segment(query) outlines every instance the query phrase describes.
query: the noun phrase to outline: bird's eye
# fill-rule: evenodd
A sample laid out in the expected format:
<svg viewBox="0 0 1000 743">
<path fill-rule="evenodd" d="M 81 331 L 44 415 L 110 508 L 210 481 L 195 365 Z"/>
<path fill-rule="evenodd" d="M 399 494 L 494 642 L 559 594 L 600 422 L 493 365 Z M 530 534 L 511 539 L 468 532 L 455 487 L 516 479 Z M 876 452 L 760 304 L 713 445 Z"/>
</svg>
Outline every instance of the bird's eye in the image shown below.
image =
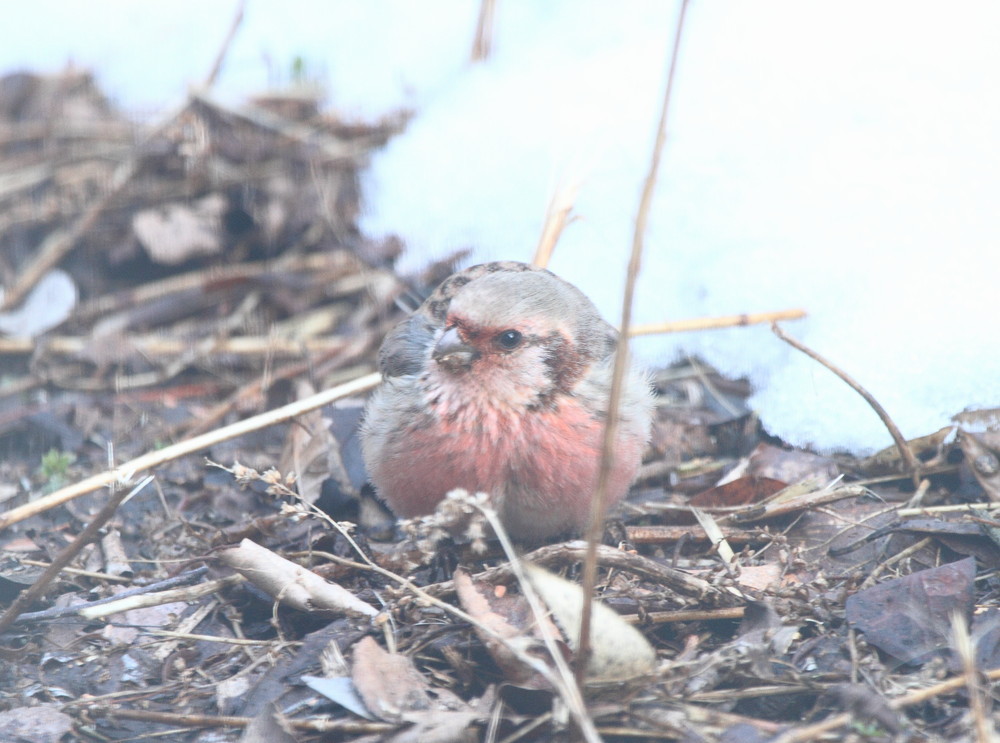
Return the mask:
<svg viewBox="0 0 1000 743">
<path fill-rule="evenodd" d="M 497 334 L 494 339 L 496 345 L 505 350 L 512 350 L 516 348 L 521 344 L 523 337 L 519 331 L 513 329 L 509 329 Z"/>
</svg>

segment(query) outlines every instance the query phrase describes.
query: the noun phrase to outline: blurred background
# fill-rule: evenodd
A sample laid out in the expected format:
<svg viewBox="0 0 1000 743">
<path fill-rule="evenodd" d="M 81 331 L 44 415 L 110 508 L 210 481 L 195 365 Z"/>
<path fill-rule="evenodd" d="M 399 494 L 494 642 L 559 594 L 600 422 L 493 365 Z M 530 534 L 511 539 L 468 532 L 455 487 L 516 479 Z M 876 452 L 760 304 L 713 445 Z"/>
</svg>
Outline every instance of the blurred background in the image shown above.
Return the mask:
<svg viewBox="0 0 1000 743">
<path fill-rule="evenodd" d="M 697 316 L 803 308 L 810 316 L 786 329 L 848 371 L 881 401 L 909 438 L 933 432 L 966 407 L 996 407 L 1000 401 L 1000 355 L 994 338 L 1000 190 L 1000 44 L 1000 6 L 986 1 L 941 5 L 898 1 L 816 4 L 782 0 L 746 2 L 691 3 L 683 35 L 666 146 L 639 285 L 635 321 L 656 322 Z M 552 193 L 568 186 L 576 190 L 573 215 L 549 266 L 592 296 L 613 323 L 620 313 L 621 284 L 642 182 L 645 178 L 679 6 L 671 2 L 602 3 L 596 0 L 496 0 L 489 56 L 471 61 L 479 2 L 438 0 L 429 3 L 249 0 L 211 94 L 234 105 L 266 91 L 305 86 L 321 90 L 323 108 L 360 125 L 409 115 L 407 126 L 376 152 L 361 177 L 361 231 L 372 238 L 396 234 L 406 246 L 397 266 L 411 272 L 457 250 L 472 249 L 470 259 L 531 259 Z M 81 4 L 44 0 L 8 8 L 0 48 L 0 72 L 90 70 L 114 104 L 142 123 L 156 121 L 205 81 L 233 23 L 237 2 L 136 3 L 118 0 Z M 791 443 L 866 452 L 892 443 L 878 420 L 856 395 L 824 369 L 758 327 L 642 339 L 635 348 L 646 362 L 657 367 L 696 354 L 730 375 L 750 377 L 756 391 L 752 401 L 768 430 Z"/>
</svg>

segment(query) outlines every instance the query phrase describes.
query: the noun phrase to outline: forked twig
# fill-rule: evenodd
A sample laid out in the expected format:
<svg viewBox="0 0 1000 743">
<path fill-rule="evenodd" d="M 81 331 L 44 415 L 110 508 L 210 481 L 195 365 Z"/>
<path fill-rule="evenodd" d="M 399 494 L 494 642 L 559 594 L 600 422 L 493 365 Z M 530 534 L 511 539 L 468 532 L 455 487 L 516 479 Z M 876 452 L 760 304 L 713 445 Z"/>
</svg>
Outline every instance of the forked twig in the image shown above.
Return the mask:
<svg viewBox="0 0 1000 743">
<path fill-rule="evenodd" d="M 550 261 L 554 248 L 566 226 L 570 220 L 570 216 L 580 188 L 580 179 L 575 179 L 570 182 L 558 184 L 550 199 L 543 227 L 535 253 L 532 264 L 541 268 L 546 268 Z"/>
</svg>

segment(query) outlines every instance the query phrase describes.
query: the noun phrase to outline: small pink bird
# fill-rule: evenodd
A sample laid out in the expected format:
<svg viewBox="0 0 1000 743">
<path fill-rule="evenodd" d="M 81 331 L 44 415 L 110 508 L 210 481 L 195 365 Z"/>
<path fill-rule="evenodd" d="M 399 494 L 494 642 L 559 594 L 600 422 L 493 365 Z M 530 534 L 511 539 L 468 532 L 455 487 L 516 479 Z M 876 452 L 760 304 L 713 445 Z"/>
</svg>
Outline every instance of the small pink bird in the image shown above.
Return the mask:
<svg viewBox="0 0 1000 743">
<path fill-rule="evenodd" d="M 361 439 L 366 466 L 377 491 L 398 516 L 407 518 L 430 513 L 445 495 L 455 488 L 488 493 L 510 535 L 521 541 L 534 542 L 583 529 L 588 522 L 597 480 L 617 335 L 582 291 L 548 271 L 515 262 L 493 262 L 470 267 L 447 278 L 415 313 L 387 335 L 378 357 L 384 380 L 367 405 Z M 650 430 L 652 395 L 646 374 L 635 367 L 628 371 L 620 412 L 614 462 L 608 485 L 609 505 L 621 501 L 637 472 Z"/>
</svg>

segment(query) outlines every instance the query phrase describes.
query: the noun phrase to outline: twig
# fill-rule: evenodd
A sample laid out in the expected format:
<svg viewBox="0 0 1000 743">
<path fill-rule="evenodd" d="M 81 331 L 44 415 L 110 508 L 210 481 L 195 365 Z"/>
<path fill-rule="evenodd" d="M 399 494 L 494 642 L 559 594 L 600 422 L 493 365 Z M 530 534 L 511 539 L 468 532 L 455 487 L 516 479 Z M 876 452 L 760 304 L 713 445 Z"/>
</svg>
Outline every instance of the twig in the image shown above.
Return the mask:
<svg viewBox="0 0 1000 743">
<path fill-rule="evenodd" d="M 600 566 L 634 574 L 667 588 L 681 595 L 700 601 L 720 598 L 723 594 L 719 589 L 703 579 L 646 557 L 599 544 L 595 555 Z M 557 568 L 583 562 L 587 553 L 586 544 L 579 539 L 568 542 L 544 546 L 524 555 L 521 559 L 543 567 Z M 509 581 L 515 574 L 508 563 L 482 571 L 473 576 L 476 581 L 498 583 Z M 454 582 L 449 580 L 427 586 L 424 590 L 438 598 L 454 592 Z"/>
<path fill-rule="evenodd" d="M 878 564 L 865 580 L 859 585 L 858 591 L 863 590 L 875 585 L 879 576 L 893 565 L 904 560 L 931 545 L 935 541 L 930 537 L 925 537 L 887 559 Z"/>
<path fill-rule="evenodd" d="M 990 721 L 984 698 L 976 663 L 976 654 L 966 621 L 959 611 L 955 611 L 952 615 L 951 620 L 954 649 L 962 665 L 962 670 L 969 702 L 969 710 L 973 723 L 976 743 L 995 743 L 996 739 L 994 726 Z"/>
<path fill-rule="evenodd" d="M 132 576 L 127 577 L 119 575 L 112 575 L 108 573 L 65 567 L 64 572 L 68 575 L 90 578 L 104 581 L 122 583 L 130 583 L 134 580 Z M 19 562 L 24 565 L 46 568 L 52 563 L 37 560 L 25 559 L 21 558 Z M 21 614 L 22 618 L 28 614 Z"/>
<path fill-rule="evenodd" d="M 912 516 L 932 516 L 938 514 L 956 513 L 967 512 L 971 513 L 978 510 L 983 510 L 987 511 L 1000 509 L 1000 503 L 996 502 L 981 502 L 979 503 L 972 503 L 956 504 L 940 506 L 924 506 L 898 509 L 895 514 L 900 518 L 904 518 Z"/>
<path fill-rule="evenodd" d="M 375 387 L 381 380 L 381 374 L 373 373 L 284 406 L 143 455 L 128 462 L 113 470 L 105 471 L 0 515 L 0 530 L 34 515 L 50 509 L 117 481 L 129 479 L 136 474 L 227 440 L 289 420 L 297 416 L 328 404 L 344 397 L 365 392 Z"/>
<path fill-rule="evenodd" d="M 541 268 L 548 267 L 554 248 L 567 224 L 580 187 L 579 179 L 566 184 L 559 184 L 553 194 L 548 205 L 542 231 L 532 264 Z"/>
<path fill-rule="evenodd" d="M 82 532 L 65 548 L 55 558 L 52 563 L 34 583 L 17 597 L 0 619 L 0 635 L 15 622 L 24 609 L 41 596 L 50 583 L 60 572 L 87 544 L 96 539 L 100 530 L 114 515 L 118 507 L 123 501 L 144 489 L 152 480 L 153 476 L 147 476 L 130 491 L 122 490 L 113 494 Z"/>
<path fill-rule="evenodd" d="M 613 462 L 618 423 L 618 415 L 625 373 L 629 363 L 628 340 L 635 284 L 640 267 L 647 221 L 666 135 L 669 106 L 688 0 L 682 0 L 678 18 L 654 147 L 637 214 L 632 247 L 623 297 L 620 327 L 622 335 L 616 355 L 606 418 L 598 480 L 587 533 L 587 554 L 584 564 L 582 585 L 583 589 L 583 605 L 575 671 L 578 683 L 582 682 L 590 654 L 591 602 L 596 582 L 597 569 L 596 552 L 601 535 L 607 506 L 607 486 Z"/>
<path fill-rule="evenodd" d="M 152 593 L 192 583 L 201 578 L 207 571 L 207 567 L 200 567 L 185 572 L 171 578 L 123 591 L 117 594 L 100 599 L 84 604 L 62 607 L 56 607 L 42 611 L 22 613 L 17 621 L 23 622 L 54 619 L 66 616 L 77 615 L 81 609 L 108 604 L 131 596 Z"/>
<path fill-rule="evenodd" d="M 630 328 L 629 335 L 633 337 L 642 335 L 663 334 L 737 327 L 786 320 L 796 320 L 805 318 L 808 314 L 802 309 L 789 309 L 771 312 L 753 313 L 715 317 L 693 318 L 668 322 L 635 325 Z"/>
<path fill-rule="evenodd" d="M 471 57 L 471 62 L 478 62 L 489 58 L 492 51 L 492 44 L 494 32 L 494 23 L 496 4 L 496 0 L 481 0 Z"/>
<path fill-rule="evenodd" d="M 152 711 L 94 707 L 89 711 L 95 715 L 188 727 L 246 727 L 255 719 L 250 717 L 200 715 Z M 287 720 L 289 725 L 298 730 L 324 733 L 335 732 L 347 734 L 358 734 L 381 735 L 397 730 L 401 724 L 343 719 L 336 720 L 327 718 L 292 719 Z"/>
<path fill-rule="evenodd" d="M 349 345 L 349 340 L 342 337 L 322 337 L 297 340 L 267 336 L 242 336 L 223 339 L 213 343 L 211 350 L 215 353 L 241 357 L 273 356 L 286 357 L 300 357 L 307 354 L 339 352 Z M 94 339 L 90 336 L 56 336 L 42 340 L 27 338 L 0 338 L 0 355 L 20 355 L 34 353 L 40 345 L 53 354 L 79 355 L 89 352 L 94 347 Z M 181 338 L 169 338 L 157 333 L 125 336 L 118 340 L 120 354 L 138 353 L 147 358 L 164 357 L 172 358 L 191 350 L 194 341 Z"/>
<path fill-rule="evenodd" d="M 278 271 L 291 274 L 302 273 L 314 277 L 318 275 L 331 281 L 366 271 L 369 276 L 373 269 L 368 269 L 353 255 L 345 251 L 336 252 L 289 256 L 276 261 L 268 260 L 228 265 L 219 265 L 175 275 L 156 281 L 149 282 L 114 294 L 97 297 L 82 303 L 74 311 L 74 322 L 87 322 L 99 317 L 105 317 L 128 306 L 146 304 L 169 296 L 192 291 L 207 293 L 219 288 L 228 288 L 245 284 L 253 286 L 263 285 L 270 275 Z"/>
<path fill-rule="evenodd" d="M 245 0 L 238 0 L 237 7 L 234 16 L 227 34 L 223 41 L 214 61 L 213 65 L 203 84 L 205 89 L 211 88 L 214 84 L 221 70 L 224 61 L 239 28 L 244 18 Z"/>
<path fill-rule="evenodd" d="M 651 625 L 678 622 L 685 622 L 723 620 L 742 619 L 745 613 L 745 606 L 703 610 L 650 611 L 641 616 L 637 615 L 623 615 L 622 619 L 632 624 Z"/>
<path fill-rule="evenodd" d="M 78 615 L 88 620 L 92 620 L 136 609 L 163 605 L 176 602 L 191 602 L 204 596 L 211 595 L 240 584 L 245 580 L 241 574 L 234 574 L 221 578 L 208 581 L 190 586 L 149 593 L 131 595 L 127 598 L 114 597 L 112 601 L 99 605 L 90 604 L 84 607 L 75 607 Z"/>
<path fill-rule="evenodd" d="M 829 369 L 857 392 L 874 410 L 888 430 L 905 462 L 908 469 L 912 476 L 915 486 L 919 488 L 920 478 L 920 464 L 898 428 L 878 401 L 864 388 L 855 380 L 844 371 L 799 341 L 787 335 L 776 323 L 772 323 L 772 330 L 779 338 Z"/>
<path fill-rule="evenodd" d="M 851 724 L 856 718 L 855 713 L 845 712 L 830 717 L 817 723 L 791 730 L 773 739 L 770 743 L 806 743 L 838 728 Z M 967 685 L 964 673 L 923 689 L 919 689 L 889 701 L 889 707 L 897 711 L 924 702 L 934 697 L 956 691 Z M 993 669 L 982 674 L 989 681 L 1000 681 L 1000 669 Z"/>
</svg>

